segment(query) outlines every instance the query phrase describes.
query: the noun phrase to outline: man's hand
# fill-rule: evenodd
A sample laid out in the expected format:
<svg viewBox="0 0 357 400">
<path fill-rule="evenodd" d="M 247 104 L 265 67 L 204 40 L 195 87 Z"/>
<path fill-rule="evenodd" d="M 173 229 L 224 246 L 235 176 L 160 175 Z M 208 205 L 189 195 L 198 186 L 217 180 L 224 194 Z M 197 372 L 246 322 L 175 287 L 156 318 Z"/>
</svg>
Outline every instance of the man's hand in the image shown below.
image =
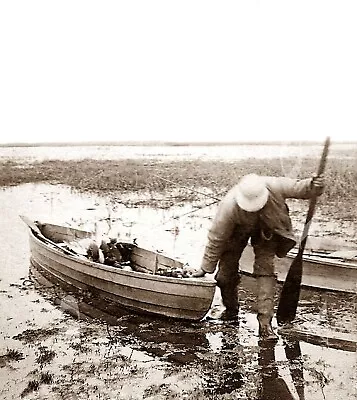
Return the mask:
<svg viewBox="0 0 357 400">
<path fill-rule="evenodd" d="M 197 278 L 205 276 L 206 272 L 201 269 L 198 270 L 192 273 L 191 277 Z"/>
<path fill-rule="evenodd" d="M 323 193 L 325 185 L 325 180 L 323 175 L 319 175 L 321 176 L 316 176 L 312 178 L 312 187 L 315 192 L 317 196 L 319 196 Z"/>
</svg>

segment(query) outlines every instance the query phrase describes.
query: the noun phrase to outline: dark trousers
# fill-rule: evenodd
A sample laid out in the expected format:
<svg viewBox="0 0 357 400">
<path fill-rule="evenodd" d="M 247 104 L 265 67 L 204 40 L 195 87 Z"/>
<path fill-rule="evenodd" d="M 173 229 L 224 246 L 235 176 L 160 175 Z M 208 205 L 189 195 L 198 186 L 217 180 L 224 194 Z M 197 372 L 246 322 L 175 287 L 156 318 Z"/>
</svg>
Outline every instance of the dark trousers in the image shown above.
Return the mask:
<svg viewBox="0 0 357 400">
<path fill-rule="evenodd" d="M 215 277 L 217 284 L 221 291 L 222 301 L 228 313 L 234 314 L 238 312 L 239 307 L 238 300 L 238 285 L 240 280 L 239 269 L 239 261 L 242 253 L 248 242 L 249 236 L 234 235 L 227 244 L 226 249 L 219 260 L 217 273 Z"/>
<path fill-rule="evenodd" d="M 238 311 L 238 285 L 240 280 L 239 269 L 239 261 L 243 251 L 247 245 L 250 236 L 247 234 L 239 234 L 238 232 L 228 241 L 226 248 L 219 261 L 217 273 L 215 277 L 217 284 L 221 291 L 222 301 L 228 312 L 234 313 Z M 254 272 L 255 276 L 274 276 L 274 261 L 277 245 L 277 240 L 274 236 L 268 240 L 259 234 L 253 236 L 251 240 L 255 256 L 254 265 Z"/>
</svg>

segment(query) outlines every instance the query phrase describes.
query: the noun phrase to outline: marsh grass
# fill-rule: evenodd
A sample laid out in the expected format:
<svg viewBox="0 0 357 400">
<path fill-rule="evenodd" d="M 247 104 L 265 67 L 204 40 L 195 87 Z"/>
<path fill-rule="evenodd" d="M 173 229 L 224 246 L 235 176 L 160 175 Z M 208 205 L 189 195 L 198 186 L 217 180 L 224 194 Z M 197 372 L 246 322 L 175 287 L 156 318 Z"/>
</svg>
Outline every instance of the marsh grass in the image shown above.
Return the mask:
<svg viewBox="0 0 357 400">
<path fill-rule="evenodd" d="M 36 361 L 41 367 L 42 368 L 44 364 L 50 363 L 55 357 L 56 355 L 57 354 L 53 351 L 41 346 L 42 347 L 39 347 L 40 354 L 37 356 Z"/>
<path fill-rule="evenodd" d="M 275 176 L 289 175 L 292 171 L 295 177 L 300 178 L 310 177 L 316 173 L 317 165 L 317 159 L 304 159 L 303 164 L 294 158 L 285 159 L 278 158 L 270 160 L 249 159 L 236 162 L 204 161 L 187 161 L 161 162 L 157 160 L 134 160 L 102 161 L 98 160 L 66 161 L 47 161 L 26 165 L 10 161 L 2 163 L 0 173 L 0 186 L 6 187 L 26 183 L 41 183 L 64 184 L 80 191 L 103 192 L 142 190 L 164 192 L 179 188 L 187 189 L 186 200 L 191 200 L 195 197 L 194 188 L 203 187 L 210 189 L 214 193 L 221 193 L 235 184 L 242 175 L 254 172 L 259 174 Z M 357 175 L 356 160 L 352 158 L 334 159 L 328 162 L 325 173 L 326 179 L 325 202 L 342 202 L 347 204 L 357 199 Z"/>
<path fill-rule="evenodd" d="M 282 176 L 292 176 L 298 178 L 312 177 L 316 173 L 318 160 L 311 158 L 301 160 L 297 158 L 280 158 L 265 160 L 252 158 L 234 162 L 193 160 L 162 162 L 158 160 L 129 159 L 112 161 L 94 160 L 87 159 L 79 161 L 57 161 L 53 160 L 33 163 L 27 165 L 13 161 L 3 162 L 0 171 L 0 187 L 14 186 L 24 183 L 43 183 L 67 185 L 80 192 L 94 193 L 108 197 L 108 201 L 120 201 L 122 194 L 138 191 L 146 195 L 148 200 L 141 199 L 140 204 L 133 202 L 134 206 L 145 205 L 162 208 L 187 201 L 194 201 L 204 198 L 198 192 L 204 192 L 208 194 L 205 200 L 212 203 L 212 198 L 218 199 L 245 174 L 254 172 L 261 175 Z M 353 225 L 357 218 L 357 176 L 356 159 L 352 157 L 346 158 L 340 158 L 334 157 L 329 160 L 325 171 L 326 185 L 324 196 L 318 204 L 323 218 L 327 220 L 342 221 L 348 221 Z M 158 192 L 162 198 L 156 199 Z"/>
<path fill-rule="evenodd" d="M 24 359 L 24 357 L 23 353 L 15 349 L 8 349 L 6 354 L 5 356 L 10 360 L 19 361 L 23 359 Z"/>
<path fill-rule="evenodd" d="M 21 394 L 21 398 L 25 397 L 31 393 L 33 392 L 37 392 L 42 384 L 51 385 L 54 381 L 54 375 L 48 372 L 42 372 L 39 377 L 38 379 L 30 380 L 28 384 Z"/>
</svg>

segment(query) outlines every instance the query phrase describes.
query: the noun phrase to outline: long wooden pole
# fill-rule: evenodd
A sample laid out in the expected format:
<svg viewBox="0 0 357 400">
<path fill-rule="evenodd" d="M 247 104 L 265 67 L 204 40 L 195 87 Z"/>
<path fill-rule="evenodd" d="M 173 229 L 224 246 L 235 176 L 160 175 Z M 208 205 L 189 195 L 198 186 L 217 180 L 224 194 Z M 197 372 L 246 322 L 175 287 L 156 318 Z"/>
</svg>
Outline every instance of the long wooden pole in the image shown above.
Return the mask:
<svg viewBox="0 0 357 400">
<path fill-rule="evenodd" d="M 317 200 L 317 194 L 314 194 L 310 199 L 308 211 L 301 239 L 297 256 L 293 261 L 288 272 L 280 297 L 277 312 L 277 321 L 280 326 L 291 322 L 295 319 L 297 307 L 299 299 L 303 268 L 303 255 L 307 240 L 309 230 L 314 213 Z M 322 175 L 325 169 L 330 142 L 330 138 L 328 136 L 325 141 L 317 173 L 317 176 Z"/>
</svg>

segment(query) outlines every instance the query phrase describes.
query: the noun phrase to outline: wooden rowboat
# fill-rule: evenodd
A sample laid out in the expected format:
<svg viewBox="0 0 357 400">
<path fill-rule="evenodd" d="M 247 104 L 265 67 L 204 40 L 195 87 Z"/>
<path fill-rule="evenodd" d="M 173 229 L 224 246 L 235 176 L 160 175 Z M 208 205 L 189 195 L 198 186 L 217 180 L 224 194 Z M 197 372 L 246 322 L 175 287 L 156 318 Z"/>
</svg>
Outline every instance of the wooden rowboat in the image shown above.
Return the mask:
<svg viewBox="0 0 357 400">
<path fill-rule="evenodd" d="M 305 251 L 303 258 L 303 266 L 302 285 L 303 287 L 320 289 L 348 293 L 357 293 L 357 250 L 352 248 L 347 248 L 343 250 L 329 249 L 317 249 L 310 248 Z M 290 266 L 297 253 L 297 249 L 293 249 L 285 258 L 276 258 L 275 263 L 275 271 L 279 282 L 284 282 Z M 242 255 L 240 262 L 240 268 L 242 273 L 246 275 L 253 275 L 253 270 L 254 254 L 251 246 L 247 246 Z"/>
<path fill-rule="evenodd" d="M 61 247 L 61 244 L 91 237 L 93 233 L 68 227 L 51 224 L 36 224 L 25 217 L 21 217 L 29 227 L 29 238 L 31 255 L 30 259 L 33 266 L 42 272 L 79 289 L 88 290 L 101 298 L 112 301 L 126 308 L 139 312 L 174 318 L 189 320 L 199 320 L 203 318 L 211 307 L 216 287 L 215 281 L 204 278 L 187 278 L 164 276 L 155 273 L 160 269 L 183 268 L 183 263 L 155 252 L 144 249 L 132 244 L 130 246 L 130 264 L 136 270 L 127 270 L 91 261 L 84 256 L 80 257 Z"/>
</svg>

